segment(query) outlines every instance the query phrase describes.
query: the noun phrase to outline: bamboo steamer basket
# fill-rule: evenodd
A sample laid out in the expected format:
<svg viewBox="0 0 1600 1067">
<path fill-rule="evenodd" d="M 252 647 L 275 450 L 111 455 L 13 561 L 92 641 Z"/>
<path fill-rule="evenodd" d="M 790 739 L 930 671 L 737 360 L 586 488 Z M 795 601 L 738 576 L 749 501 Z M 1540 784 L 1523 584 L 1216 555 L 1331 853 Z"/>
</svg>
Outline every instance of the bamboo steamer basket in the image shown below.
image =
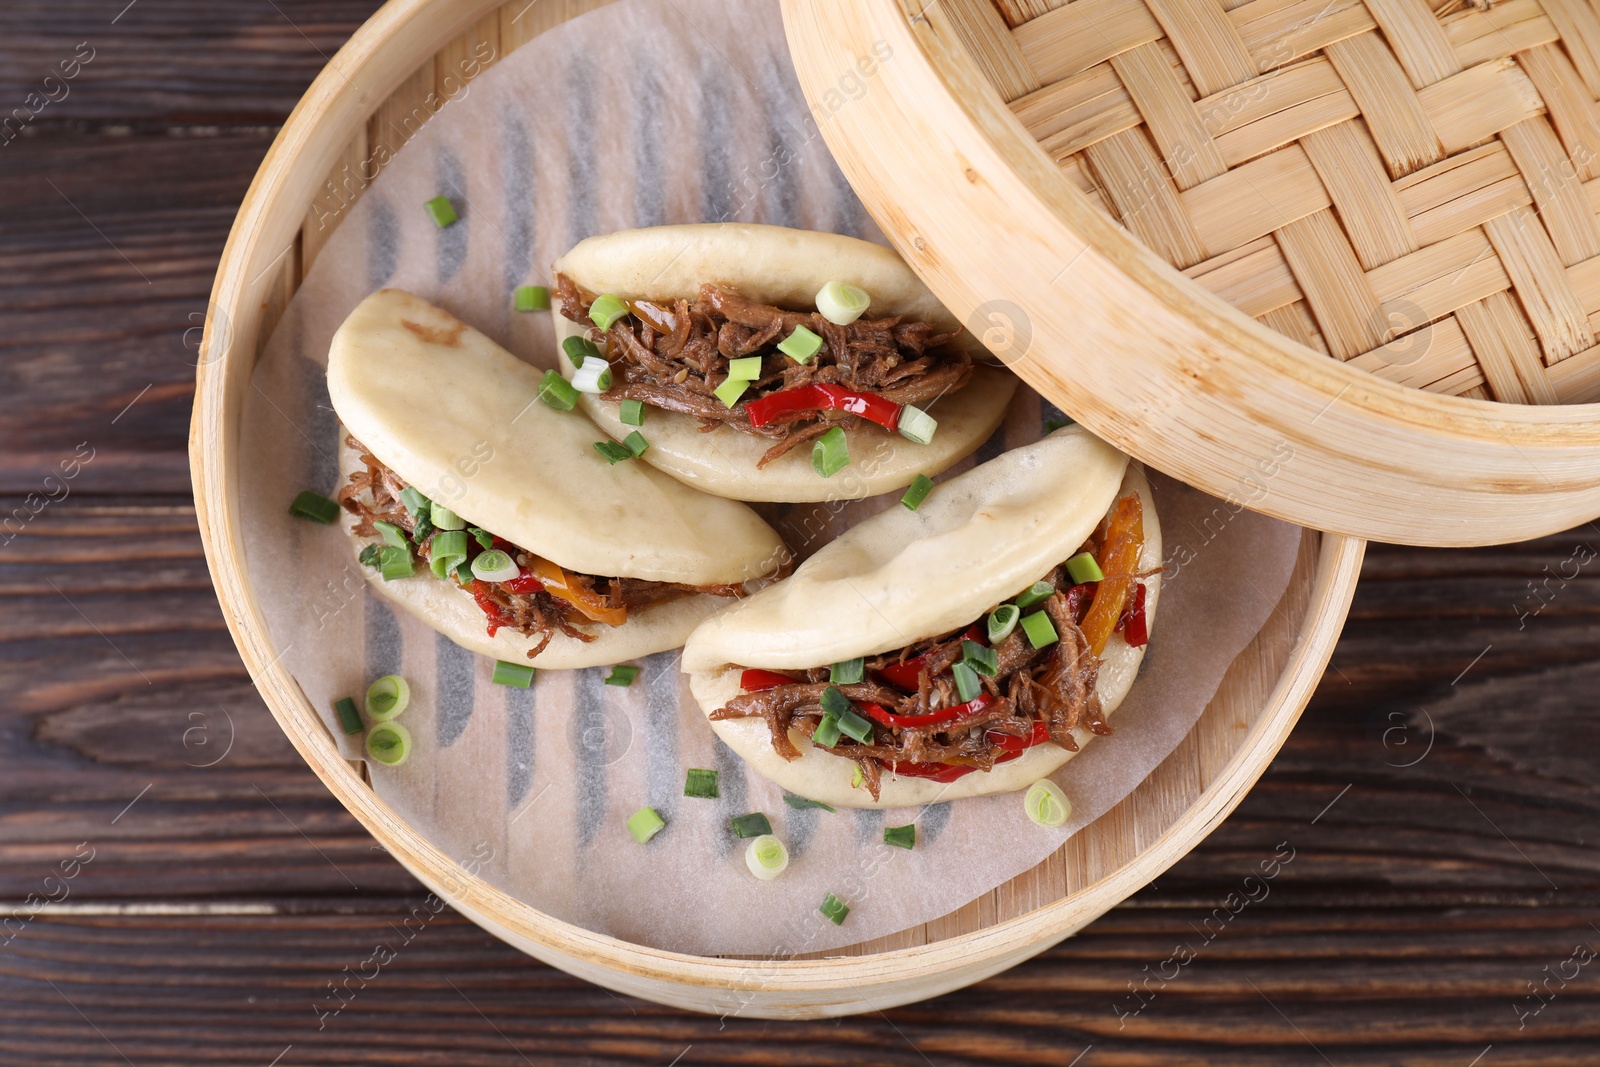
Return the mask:
<svg viewBox="0 0 1600 1067">
<path fill-rule="evenodd" d="M 1393 542 L 1466 546 L 1547 535 L 1600 514 L 1600 88 L 1600 15 L 1582 0 L 784 0 L 790 47 L 822 133 L 851 182 L 903 255 L 947 304 L 1006 356 L 1025 379 L 1103 437 L 1158 468 L 1220 496 L 1237 492 L 1261 457 L 1287 442 L 1295 456 L 1255 508 L 1299 524 Z M 1031 343 L 1006 334 L 1019 313 Z"/>
<path fill-rule="evenodd" d="M 274 716 L 309 765 L 377 840 L 424 884 L 488 931 L 538 959 L 619 992 L 698 1011 L 766 1018 L 839 1016 L 925 999 L 991 976 L 1072 934 L 1164 871 L 1218 824 L 1263 772 L 1297 718 L 1326 665 L 1355 588 L 1364 542 L 1306 529 L 1289 589 L 1264 629 L 1233 665 L 1217 695 L 1185 742 L 1123 802 L 1039 866 L 938 921 L 818 958 L 708 958 L 641 947 L 555 920 L 466 872 L 376 797 L 357 764 L 342 759 L 322 720 L 284 666 L 265 624 L 243 553 L 237 494 L 239 425 L 250 376 L 275 322 L 325 239 L 319 221 L 357 190 L 338 180 L 345 166 L 369 160 L 369 130 L 401 128 L 392 118 L 427 114 L 460 59 L 492 45 L 498 58 L 562 21 L 602 5 L 607 0 L 520 0 L 502 7 L 479 0 L 391 0 L 334 58 L 283 127 L 247 194 L 222 257 L 205 332 L 190 443 L 196 503 L 207 559 L 233 638 Z"/>
</svg>

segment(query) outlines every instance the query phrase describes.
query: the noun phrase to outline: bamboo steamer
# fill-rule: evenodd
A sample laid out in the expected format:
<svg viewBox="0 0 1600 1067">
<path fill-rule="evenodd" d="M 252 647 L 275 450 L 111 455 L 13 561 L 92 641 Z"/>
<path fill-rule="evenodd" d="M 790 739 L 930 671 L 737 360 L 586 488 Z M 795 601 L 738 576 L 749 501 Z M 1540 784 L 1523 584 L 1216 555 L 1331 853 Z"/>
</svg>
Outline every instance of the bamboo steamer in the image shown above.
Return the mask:
<svg viewBox="0 0 1600 1067">
<path fill-rule="evenodd" d="M 1220 822 L 1267 766 L 1292 727 L 1326 665 L 1352 596 L 1364 546 L 1358 539 L 1306 530 L 1291 584 L 1270 621 L 1232 667 L 1213 702 L 1180 748 L 1123 802 L 1043 863 L 948 917 L 822 958 L 745 959 L 701 957 L 645 948 L 560 922 L 467 873 L 373 795 L 358 764 L 342 760 L 320 717 L 279 659 L 251 584 L 242 546 L 237 494 L 239 423 L 251 372 L 277 318 L 326 238 L 322 221 L 342 216 L 336 207 L 361 191 L 340 176 L 372 158 L 368 131 L 400 129 L 396 116 L 428 116 L 463 56 L 507 53 L 549 28 L 607 0 L 520 0 L 507 6 L 458 0 L 392 0 L 335 56 L 281 131 L 245 198 L 222 258 L 207 322 L 190 443 L 196 503 L 208 562 L 232 635 L 267 704 L 297 749 L 338 798 L 404 866 L 473 921 L 535 958 L 620 992 L 704 1012 L 769 1018 L 843 1015 L 928 998 L 992 975 L 1072 934 L 1169 867 Z"/>
<path fill-rule="evenodd" d="M 929 285 L 1033 385 L 1099 434 L 1154 466 L 1218 495 L 1236 494 L 1260 458 L 1287 444 L 1296 456 L 1254 508 L 1303 525 L 1405 544 L 1474 545 L 1546 535 L 1600 514 L 1600 150 L 1600 15 L 1578 0 L 1405 0 L 783 0 L 790 47 L 822 133 L 867 207 Z"/>
</svg>

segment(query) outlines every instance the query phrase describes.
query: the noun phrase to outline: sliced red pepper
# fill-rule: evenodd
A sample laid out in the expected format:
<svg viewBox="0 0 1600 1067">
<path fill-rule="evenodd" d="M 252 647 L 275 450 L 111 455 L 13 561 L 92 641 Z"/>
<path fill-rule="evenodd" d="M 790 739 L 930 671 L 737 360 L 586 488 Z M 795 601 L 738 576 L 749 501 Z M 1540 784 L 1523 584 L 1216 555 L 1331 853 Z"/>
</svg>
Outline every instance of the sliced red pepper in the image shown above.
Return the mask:
<svg viewBox="0 0 1600 1067">
<path fill-rule="evenodd" d="M 506 615 L 500 605 L 489 596 L 488 585 L 476 579 L 466 586 L 487 618 L 488 622 L 487 632 L 490 637 L 494 637 L 500 627 L 513 625 L 514 621 L 510 616 Z"/>
<path fill-rule="evenodd" d="M 787 415 L 801 412 L 821 410 L 839 410 L 864 417 L 890 430 L 897 429 L 901 405 L 875 393 L 853 390 L 836 384 L 815 383 L 778 392 L 747 403 L 746 410 L 753 427 L 761 428 Z"/>
<path fill-rule="evenodd" d="M 920 715 L 903 715 L 891 712 L 877 704 L 863 702 L 858 704 L 859 709 L 882 724 L 892 727 L 907 728 L 925 728 L 956 720 L 968 714 L 978 712 L 993 704 L 996 699 L 985 691 L 971 701 L 938 711 Z"/>
<path fill-rule="evenodd" d="M 1128 645 L 1135 648 L 1145 646 L 1148 642 L 1148 622 L 1145 608 L 1146 598 L 1146 587 L 1144 583 L 1137 583 L 1134 588 L 1130 601 L 1118 623 L 1117 629 L 1122 632 Z"/>
<path fill-rule="evenodd" d="M 903 762 L 886 768 L 898 776 L 922 778 L 944 783 L 952 782 L 976 770 L 973 766 L 936 763 L 911 763 Z M 1048 727 L 1042 722 L 1035 722 L 1030 737 L 1023 738 L 988 730 L 989 739 L 1005 752 L 996 760 L 997 764 L 1017 759 L 1028 749 L 1049 740 Z"/>
<path fill-rule="evenodd" d="M 500 583 L 510 592 L 525 595 L 540 592 L 545 588 L 541 581 L 524 568 L 518 576 Z"/>
<path fill-rule="evenodd" d="M 1081 623 L 1091 603 L 1094 592 L 1094 585 L 1089 583 L 1075 585 L 1070 588 L 1067 594 L 1067 608 L 1075 622 Z"/>
<path fill-rule="evenodd" d="M 919 688 L 919 677 L 927 658 L 926 654 L 901 663 L 890 664 L 877 670 L 881 677 L 897 687 L 910 693 L 916 693 Z M 989 645 L 984 627 L 975 622 L 964 634 L 964 638 L 985 646 Z"/>
<path fill-rule="evenodd" d="M 782 673 L 761 669 L 745 669 L 741 675 L 740 685 L 742 690 L 751 692 L 767 690 L 785 685 L 796 684 L 798 680 Z"/>
</svg>

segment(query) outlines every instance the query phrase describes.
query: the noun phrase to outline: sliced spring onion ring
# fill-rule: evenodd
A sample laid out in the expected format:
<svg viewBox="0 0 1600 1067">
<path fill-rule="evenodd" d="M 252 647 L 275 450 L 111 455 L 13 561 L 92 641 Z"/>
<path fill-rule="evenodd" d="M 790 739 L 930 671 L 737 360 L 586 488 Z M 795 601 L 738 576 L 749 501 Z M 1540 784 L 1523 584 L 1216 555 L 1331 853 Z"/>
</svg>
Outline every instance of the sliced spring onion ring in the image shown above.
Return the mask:
<svg viewBox="0 0 1600 1067">
<path fill-rule="evenodd" d="M 419 520 L 427 513 L 431 512 L 431 501 L 413 486 L 407 486 L 400 494 L 401 502 L 413 519 Z"/>
<path fill-rule="evenodd" d="M 408 540 L 404 531 L 397 525 L 381 520 L 375 520 L 374 525 L 382 537 L 384 544 L 395 547 L 408 547 Z"/>
<path fill-rule="evenodd" d="M 593 448 L 611 465 L 634 458 L 634 454 L 628 446 L 611 440 L 594 442 Z"/>
<path fill-rule="evenodd" d="M 918 444 L 927 445 L 933 440 L 938 426 L 937 420 L 919 408 L 909 404 L 902 406 L 897 427 L 901 435 Z"/>
<path fill-rule="evenodd" d="M 1074 583 L 1079 584 L 1102 581 L 1105 576 L 1092 554 L 1088 552 L 1082 552 L 1072 557 L 1066 561 L 1065 566 Z"/>
<path fill-rule="evenodd" d="M 642 456 L 649 449 L 650 445 L 641 432 L 636 430 L 631 432 L 624 438 L 622 443 L 635 459 Z"/>
<path fill-rule="evenodd" d="M 812 459 L 813 467 L 819 475 L 825 478 L 830 477 L 850 464 L 850 457 L 845 432 L 842 427 L 835 426 L 819 436 L 813 444 Z"/>
<path fill-rule="evenodd" d="M 830 668 L 830 683 L 835 685 L 861 683 L 864 679 L 864 657 L 858 657 L 853 659 L 843 661 L 833 664 Z"/>
<path fill-rule="evenodd" d="M 514 291 L 514 309 L 519 312 L 528 312 L 549 310 L 551 306 L 550 290 L 546 287 L 529 285 L 517 287 Z"/>
<path fill-rule="evenodd" d="M 729 361 L 728 378 L 748 381 L 756 381 L 761 377 L 762 367 L 762 357 L 758 355 L 735 358 Z"/>
<path fill-rule="evenodd" d="M 732 409 L 752 383 L 748 380 L 729 377 L 714 390 L 714 394 L 728 408 Z"/>
<path fill-rule="evenodd" d="M 918 474 L 906 491 L 901 500 L 902 505 L 911 510 L 917 510 L 934 488 L 934 482 L 924 474 Z"/>
<path fill-rule="evenodd" d="M 1033 606 L 1045 600 L 1055 592 L 1055 588 L 1049 582 L 1041 581 L 1035 583 L 1016 598 L 1015 602 L 1018 608 L 1025 609 Z"/>
<path fill-rule="evenodd" d="M 435 534 L 429 548 L 430 560 L 435 566 L 437 574 L 442 577 L 449 571 L 455 569 L 459 561 L 468 557 L 467 536 L 464 530 L 444 530 Z"/>
<path fill-rule="evenodd" d="M 368 731 L 366 739 L 366 751 L 372 759 L 388 766 L 397 766 L 405 762 L 409 755 L 412 747 L 412 740 L 408 730 L 403 726 L 394 722 L 382 722 L 375 725 Z"/>
<path fill-rule="evenodd" d="M 815 809 L 820 809 L 836 813 L 837 809 L 828 804 L 791 794 L 785 794 L 783 798 L 786 805 L 796 810 Z"/>
<path fill-rule="evenodd" d="M 735 835 L 741 839 L 745 839 L 771 834 L 772 828 L 768 817 L 763 813 L 755 812 L 730 819 L 730 828 Z"/>
<path fill-rule="evenodd" d="M 468 527 L 468 531 L 483 549 L 490 549 L 494 547 L 494 537 L 486 531 L 478 527 Z"/>
<path fill-rule="evenodd" d="M 576 403 L 578 394 L 571 384 L 558 371 L 550 370 L 545 373 L 539 388 L 538 398 L 551 408 L 562 411 L 571 411 Z"/>
<path fill-rule="evenodd" d="M 642 401 L 635 398 L 629 398 L 621 401 L 619 407 L 619 418 L 624 424 L 634 426 L 642 426 L 644 422 L 644 406 Z"/>
<path fill-rule="evenodd" d="M 983 690 L 977 674 L 966 662 L 958 662 L 952 665 L 951 670 L 962 703 L 974 701 Z"/>
<path fill-rule="evenodd" d="M 1030 786 L 1024 797 L 1024 804 L 1027 815 L 1036 824 L 1046 827 L 1056 827 L 1062 825 L 1072 814 L 1072 803 L 1057 784 L 1045 778 Z"/>
<path fill-rule="evenodd" d="M 406 546 L 392 546 L 386 545 L 381 548 L 379 556 L 379 568 L 384 580 L 389 581 L 411 577 L 415 572 L 414 562 L 410 548 Z"/>
<path fill-rule="evenodd" d="M 916 834 L 915 824 L 909 824 L 902 826 L 884 828 L 883 838 L 884 844 L 909 850 L 914 849 Z"/>
<path fill-rule="evenodd" d="M 629 313 L 627 305 L 615 294 L 605 294 L 596 298 L 592 304 L 589 313 L 591 321 L 601 330 L 609 330 L 616 321 Z"/>
<path fill-rule="evenodd" d="M 823 691 L 820 700 L 820 704 L 825 714 L 832 714 L 837 717 L 852 709 L 852 705 L 848 698 L 836 687 L 831 685 Z"/>
<path fill-rule="evenodd" d="M 994 676 L 998 670 L 998 653 L 992 648 L 984 646 L 972 640 L 964 640 L 962 647 L 963 656 L 962 661 L 976 673 L 985 676 Z"/>
<path fill-rule="evenodd" d="M 395 718 L 405 710 L 409 703 L 410 697 L 409 685 L 403 677 L 395 673 L 378 678 L 370 685 L 366 693 L 365 704 L 368 716 L 377 721 L 383 721 Z"/>
<path fill-rule="evenodd" d="M 577 368 L 571 380 L 572 387 L 581 393 L 587 393 L 595 395 L 602 394 L 611 388 L 613 376 L 609 362 L 599 357 L 585 357 L 582 365 Z"/>
<path fill-rule="evenodd" d="M 818 910 L 830 921 L 836 925 L 841 925 L 850 912 L 850 908 L 841 901 L 835 895 L 828 893 Z"/>
<path fill-rule="evenodd" d="M 604 684 L 614 686 L 627 687 L 632 685 L 639 672 L 640 668 L 633 665 L 617 665 L 612 667 L 608 675 L 604 680 Z"/>
<path fill-rule="evenodd" d="M 491 678 L 492 683 L 498 685 L 523 688 L 531 687 L 537 670 L 530 665 L 497 660 Z"/>
<path fill-rule="evenodd" d="M 869 743 L 873 735 L 872 722 L 860 714 L 852 707 L 839 715 L 838 722 L 838 729 L 843 735 L 848 736 L 860 743 Z"/>
<path fill-rule="evenodd" d="M 1020 609 L 1014 604 L 1000 604 L 987 618 L 987 636 L 992 646 L 997 645 L 1008 637 L 1016 627 L 1020 618 Z"/>
<path fill-rule="evenodd" d="M 815 743 L 827 748 L 835 747 L 842 736 L 839 723 L 839 714 L 829 711 L 823 715 L 813 733 L 812 738 Z"/>
<path fill-rule="evenodd" d="M 1040 610 L 1022 618 L 1020 624 L 1034 649 L 1041 649 L 1059 641 L 1059 635 L 1047 614 Z"/>
<path fill-rule="evenodd" d="M 336 714 L 342 730 L 346 735 L 353 735 L 361 733 L 364 728 L 362 721 L 353 699 L 345 696 L 335 702 Z"/>
<path fill-rule="evenodd" d="M 520 569 L 508 553 L 497 549 L 491 549 L 481 553 L 472 560 L 470 567 L 472 575 L 477 579 L 490 582 L 504 582 L 519 577 Z"/>
<path fill-rule="evenodd" d="M 384 546 L 378 543 L 372 543 L 363 547 L 358 556 L 358 561 L 362 566 L 371 567 L 379 567 L 381 551 Z"/>
<path fill-rule="evenodd" d="M 626 824 L 629 834 L 641 845 L 645 844 L 665 827 L 665 822 L 653 808 L 646 806 L 641 808 L 628 818 Z"/>
<path fill-rule="evenodd" d="M 439 196 L 425 202 L 423 206 L 432 221 L 441 229 L 446 228 L 458 221 L 459 216 L 450 199 L 444 196 Z"/>
<path fill-rule="evenodd" d="M 299 493 L 290 505 L 289 511 L 292 516 L 327 525 L 332 524 L 338 516 L 340 508 L 336 502 L 313 491 L 307 490 Z"/>
<path fill-rule="evenodd" d="M 434 526 L 438 529 L 448 531 L 465 530 L 466 524 L 457 514 L 447 507 L 435 501 L 431 507 L 431 516 Z"/>
<path fill-rule="evenodd" d="M 754 876 L 761 880 L 772 880 L 785 870 L 789 861 L 788 850 L 777 837 L 768 834 L 754 838 L 747 847 L 745 857 L 747 867 Z"/>
<path fill-rule="evenodd" d="M 574 335 L 566 337 L 562 343 L 562 348 L 573 368 L 581 367 L 587 358 L 603 358 L 599 349 L 594 343 L 583 337 Z"/>
<path fill-rule="evenodd" d="M 860 318 L 870 305 L 870 295 L 860 288 L 836 280 L 827 282 L 817 293 L 816 302 L 818 310 L 828 321 L 841 326 L 848 325 Z"/>
<path fill-rule="evenodd" d="M 801 364 L 809 364 L 824 345 L 823 339 L 805 326 L 799 325 L 787 338 L 776 346 L 779 352 Z"/>
<path fill-rule="evenodd" d="M 705 799 L 711 799 L 719 797 L 718 772 L 713 769 L 691 768 L 687 770 L 683 796 Z"/>
</svg>

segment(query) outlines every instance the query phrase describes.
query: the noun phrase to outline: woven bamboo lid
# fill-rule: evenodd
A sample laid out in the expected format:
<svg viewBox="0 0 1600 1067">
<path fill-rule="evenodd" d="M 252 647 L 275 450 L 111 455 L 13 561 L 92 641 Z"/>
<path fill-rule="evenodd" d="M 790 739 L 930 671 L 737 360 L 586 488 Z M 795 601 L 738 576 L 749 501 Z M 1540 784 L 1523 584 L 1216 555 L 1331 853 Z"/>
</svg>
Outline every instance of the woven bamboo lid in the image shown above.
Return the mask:
<svg viewBox="0 0 1600 1067">
<path fill-rule="evenodd" d="M 1384 540 L 1436 544 L 1490 543 L 1549 533 L 1600 514 L 1600 313 L 1600 16 L 1583 0 L 1510 0 L 1477 6 L 1404 0 L 784 0 L 791 48 L 822 133 L 871 211 L 923 277 L 996 351 L 1065 410 L 1140 458 L 1219 495 L 1305 525 Z"/>
</svg>

